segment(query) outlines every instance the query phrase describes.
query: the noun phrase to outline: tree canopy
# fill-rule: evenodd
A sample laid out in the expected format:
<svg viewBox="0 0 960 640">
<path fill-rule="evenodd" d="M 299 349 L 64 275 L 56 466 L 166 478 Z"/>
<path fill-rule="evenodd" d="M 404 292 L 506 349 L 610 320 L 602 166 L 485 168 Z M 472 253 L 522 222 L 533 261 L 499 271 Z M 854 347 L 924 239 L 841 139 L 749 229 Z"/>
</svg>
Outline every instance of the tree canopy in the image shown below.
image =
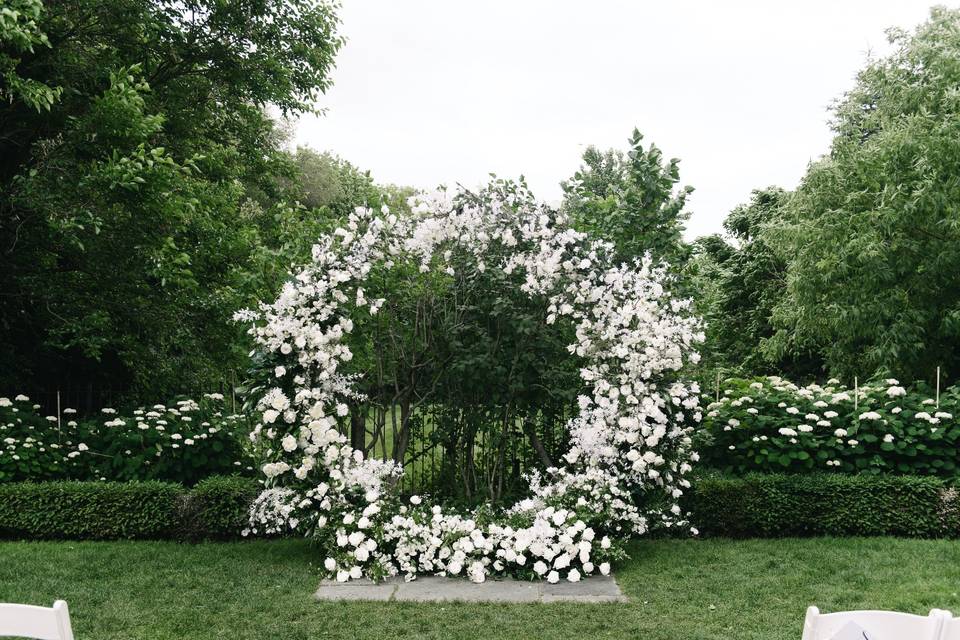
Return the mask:
<svg viewBox="0 0 960 640">
<path fill-rule="evenodd" d="M 562 183 L 565 196 L 563 207 L 577 227 L 614 243 L 620 260 L 630 261 L 649 252 L 654 258 L 673 264 L 682 264 L 689 256 L 689 249 L 683 240 L 684 223 L 690 215 L 684 209 L 688 195 L 694 190 L 690 186 L 679 187 L 679 159 L 664 160 L 661 150 L 654 145 L 643 147 L 643 136 L 634 128 L 627 153 L 616 150 L 601 151 L 591 145 L 583 154 L 583 164 L 570 180 Z"/>
<path fill-rule="evenodd" d="M 317 96 L 331 87 L 334 60 L 344 41 L 333 0 L 194 0 L 86 0 L 72 3 L 7 0 L 0 16 L 0 388 L 112 387 L 144 400 L 243 377 L 249 345 L 230 314 L 278 289 L 294 265 L 309 259 L 312 243 L 361 205 L 404 211 L 412 189 L 376 183 L 370 173 L 331 153 L 288 148 L 289 118 L 313 110 Z M 852 88 L 832 107 L 834 138 L 828 154 L 812 164 L 795 192 L 767 186 L 728 214 L 722 234 L 687 242 L 683 236 L 691 187 L 681 185 L 678 159 L 669 159 L 635 129 L 625 150 L 586 148 L 580 169 L 563 184 L 563 209 L 577 229 L 613 242 L 619 263 L 649 255 L 669 265 L 677 291 L 694 299 L 708 326 L 704 359 L 696 375 L 713 368 L 747 375 L 773 373 L 802 377 L 894 375 L 929 379 L 938 365 L 951 380 L 960 376 L 960 279 L 960 11 L 938 8 L 916 31 L 890 30 L 893 53 L 867 62 Z M 570 371 L 544 371 L 565 336 L 535 326 L 541 311 L 507 292 L 507 284 L 485 276 L 472 283 L 470 322 L 448 326 L 439 350 L 460 349 L 451 366 L 478 381 L 444 380 L 444 393 L 464 399 L 537 384 L 538 376 L 559 376 L 544 387 L 558 391 Z M 450 291 L 421 290 L 396 280 L 394 298 L 416 308 L 427 298 L 442 312 Z M 526 186 L 504 181 L 497 187 L 526 193 Z M 547 400 L 530 391 L 531 407 Z M 513 348 L 532 339 L 537 348 Z"/>
<path fill-rule="evenodd" d="M 138 389 L 153 397 L 206 383 L 234 367 L 243 369 L 244 347 L 229 319 L 231 311 L 276 283 L 284 269 L 265 265 L 261 254 L 280 247 L 277 221 L 290 214 L 281 204 L 296 201 L 297 164 L 282 148 L 282 133 L 267 109 L 291 115 L 312 109 L 314 98 L 330 86 L 329 74 L 341 42 L 334 5 L 323 1 L 240 1 L 92 0 L 42 5 L 38 0 L 17 0 L 0 12 L 0 235 L 0 371 L 0 384 L 47 388 L 80 382 Z"/>
<path fill-rule="evenodd" d="M 896 50 L 888 57 L 871 61 L 858 76 L 855 87 L 835 106 L 833 127 L 836 133 L 829 155 L 813 164 L 784 210 L 784 218 L 771 226 L 768 238 L 787 264 L 786 289 L 774 306 L 775 333 L 765 346 L 772 357 L 811 351 L 822 357 L 830 373 L 849 375 L 886 371 L 905 378 L 931 378 L 938 364 L 954 379 L 960 370 L 960 145 L 960 11 L 935 8 L 929 20 L 912 33 L 891 29 L 890 39 Z"/>
</svg>

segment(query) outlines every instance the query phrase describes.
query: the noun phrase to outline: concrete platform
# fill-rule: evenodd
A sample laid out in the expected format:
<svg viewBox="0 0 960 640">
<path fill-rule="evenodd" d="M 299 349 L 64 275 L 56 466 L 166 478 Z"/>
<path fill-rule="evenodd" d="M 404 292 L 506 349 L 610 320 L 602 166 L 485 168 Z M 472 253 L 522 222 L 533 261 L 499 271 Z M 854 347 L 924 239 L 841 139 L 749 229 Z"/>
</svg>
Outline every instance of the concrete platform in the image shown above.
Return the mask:
<svg viewBox="0 0 960 640">
<path fill-rule="evenodd" d="M 430 576 L 422 576 L 408 583 L 401 578 L 395 578 L 376 584 L 366 579 L 340 583 L 330 580 L 324 580 L 315 594 L 316 600 L 327 601 L 363 600 L 372 601 L 448 602 L 552 603 L 558 602 L 604 603 L 629 601 L 619 588 L 613 576 L 592 576 L 575 583 L 564 581 L 554 584 L 543 581 L 532 582 L 509 579 L 492 579 L 480 584 L 475 584 L 464 579 Z"/>
</svg>

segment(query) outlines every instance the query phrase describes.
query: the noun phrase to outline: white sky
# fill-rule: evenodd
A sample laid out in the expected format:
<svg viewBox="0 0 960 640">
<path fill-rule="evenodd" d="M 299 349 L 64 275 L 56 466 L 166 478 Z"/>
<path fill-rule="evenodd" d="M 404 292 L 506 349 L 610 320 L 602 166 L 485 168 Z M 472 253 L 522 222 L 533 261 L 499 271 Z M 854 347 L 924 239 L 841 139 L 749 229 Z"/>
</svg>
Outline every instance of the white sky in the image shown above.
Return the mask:
<svg viewBox="0 0 960 640">
<path fill-rule="evenodd" d="M 576 171 L 585 145 L 623 148 L 634 125 L 670 157 L 680 157 L 681 181 L 696 188 L 687 208 L 693 212 L 686 235 L 690 238 L 717 231 L 730 208 L 748 199 L 751 189 L 774 184 L 793 189 L 809 162 L 827 151 L 831 136 L 826 108 L 850 86 L 867 53 L 888 51 L 884 31 L 888 26 L 912 27 L 926 18 L 931 1 L 915 0 L 612 1 L 456 0 L 343 0 L 342 31 L 348 40 L 338 57 L 333 87 L 318 105 L 328 110 L 324 117 L 304 117 L 297 125 L 295 143 L 336 153 L 371 173 L 378 182 L 431 188 L 440 184 L 477 186 L 491 171 L 503 177 L 525 176 L 538 198 L 558 204 L 562 193 L 558 183 Z"/>
</svg>

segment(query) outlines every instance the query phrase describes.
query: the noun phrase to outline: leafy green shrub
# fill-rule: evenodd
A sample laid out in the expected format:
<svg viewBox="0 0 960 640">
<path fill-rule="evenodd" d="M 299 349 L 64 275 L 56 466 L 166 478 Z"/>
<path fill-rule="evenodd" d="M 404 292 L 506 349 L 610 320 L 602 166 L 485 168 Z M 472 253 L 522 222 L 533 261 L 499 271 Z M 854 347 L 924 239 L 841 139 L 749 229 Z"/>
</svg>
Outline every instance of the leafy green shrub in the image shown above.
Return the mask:
<svg viewBox="0 0 960 640">
<path fill-rule="evenodd" d="M 160 539 L 170 537 L 175 531 L 184 488 L 179 484 L 156 482 L 130 483 L 98 482 L 60 482 L 32 483 L 0 483 L 0 537 L 34 539 Z"/>
<path fill-rule="evenodd" d="M 117 416 L 100 424 L 86 424 L 80 433 L 90 449 L 82 458 L 89 464 L 89 477 L 123 481 L 128 480 L 157 479 L 173 481 L 191 485 L 203 478 L 218 474 L 229 474 L 253 470 L 242 445 L 250 429 L 242 415 L 225 415 L 222 409 L 223 399 L 219 394 L 207 394 L 199 403 L 190 399 L 177 401 L 174 406 L 155 405 L 147 409 L 136 409 L 130 417 Z"/>
<path fill-rule="evenodd" d="M 0 482 L 28 480 L 44 481 L 68 477 L 69 453 L 73 448 L 66 444 L 62 433 L 57 427 L 57 416 L 42 416 L 37 413 L 38 405 L 33 405 L 27 396 L 19 395 L 13 400 L 0 396 Z M 73 411 L 68 409 L 64 412 L 68 415 Z"/>
<path fill-rule="evenodd" d="M 201 480 L 185 497 L 180 514 L 182 538 L 191 539 L 227 539 L 239 537 L 242 531 L 248 527 L 250 506 L 259 493 L 260 487 L 256 481 L 250 478 L 235 476 L 216 476 Z"/>
<path fill-rule="evenodd" d="M 698 479 L 685 499 L 685 507 L 691 511 L 691 520 L 703 535 L 733 537 L 775 537 L 828 535 L 839 536 L 866 536 L 887 535 L 917 537 L 960 536 L 958 505 L 955 490 L 943 480 L 930 477 L 822 474 L 795 475 L 777 474 L 751 474 L 743 478 L 709 477 Z"/>
<path fill-rule="evenodd" d="M 955 417 L 960 409 L 960 386 L 951 387 L 941 394 L 938 407 L 929 386 L 918 383 L 908 390 L 892 378 L 861 386 L 856 392 L 831 380 L 824 386 L 813 384 L 802 388 L 776 377 L 755 380 L 737 379 L 725 380 L 723 398 L 708 405 L 703 424 L 705 439 L 699 448 L 703 463 L 728 473 L 838 471 L 853 473 L 930 475 L 953 477 L 960 475 L 957 448 L 960 437 L 960 424 Z"/>
<path fill-rule="evenodd" d="M 63 409 L 63 416 L 40 416 L 25 395 L 14 399 L 0 398 L 0 482 L 57 480 L 62 479 L 122 481 L 141 480 L 166 480 L 191 485 L 210 475 L 252 472 L 252 463 L 243 446 L 250 429 L 244 416 L 224 413 L 222 395 L 207 394 L 198 402 L 188 399 L 177 401 L 174 406 L 157 405 L 137 409 L 128 416 L 121 416 L 113 409 L 104 409 L 105 420 L 73 421 L 73 409 Z"/>
<path fill-rule="evenodd" d="M 233 477 L 209 477 L 190 490 L 179 484 L 155 481 L 139 482 L 84 482 L 70 481 L 37 483 L 23 482 L 0 484 L 0 539 L 72 539 L 76 540 L 137 539 L 171 539 L 188 540 L 237 538 L 247 526 L 250 505 L 258 493 L 258 483 L 251 478 Z"/>
</svg>

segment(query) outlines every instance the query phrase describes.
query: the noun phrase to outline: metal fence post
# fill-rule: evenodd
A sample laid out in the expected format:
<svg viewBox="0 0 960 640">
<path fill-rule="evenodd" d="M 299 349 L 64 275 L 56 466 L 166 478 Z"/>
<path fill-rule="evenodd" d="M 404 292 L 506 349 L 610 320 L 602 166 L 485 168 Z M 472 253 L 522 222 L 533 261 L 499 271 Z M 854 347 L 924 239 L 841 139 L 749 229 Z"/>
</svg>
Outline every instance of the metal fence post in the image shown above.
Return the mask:
<svg viewBox="0 0 960 640">
<path fill-rule="evenodd" d="M 936 370 L 936 408 L 939 409 L 940 384 L 940 366 L 938 366 Z"/>
<path fill-rule="evenodd" d="M 855 413 L 859 412 L 858 411 L 858 404 L 859 394 L 858 379 L 856 375 L 854 379 L 855 384 L 855 388 L 854 403 Z"/>
</svg>

